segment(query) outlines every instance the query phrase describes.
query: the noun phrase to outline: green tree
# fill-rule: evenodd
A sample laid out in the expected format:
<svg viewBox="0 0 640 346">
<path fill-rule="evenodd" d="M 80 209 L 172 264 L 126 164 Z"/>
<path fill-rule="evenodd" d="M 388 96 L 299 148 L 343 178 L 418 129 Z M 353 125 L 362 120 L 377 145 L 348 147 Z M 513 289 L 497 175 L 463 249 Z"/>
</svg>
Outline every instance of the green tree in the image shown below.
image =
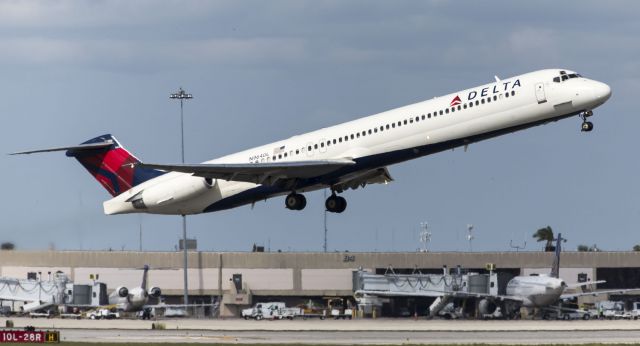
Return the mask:
<svg viewBox="0 0 640 346">
<path fill-rule="evenodd" d="M 0 250 L 14 250 L 15 248 L 15 247 L 14 243 L 10 242 L 4 242 L 0 244 Z"/>
<path fill-rule="evenodd" d="M 577 250 L 577 251 L 582 252 L 586 252 L 590 251 L 590 250 L 589 246 L 581 244 L 582 245 L 578 245 Z"/>
<path fill-rule="evenodd" d="M 633 251 L 640 251 L 640 244 L 638 244 L 636 245 L 633 246 Z"/>
<path fill-rule="evenodd" d="M 546 242 L 545 247 L 545 251 L 555 251 L 555 247 L 553 244 L 554 240 L 554 233 L 551 227 L 547 226 L 539 229 L 533 234 L 533 238 L 536 238 L 538 242 Z"/>
</svg>

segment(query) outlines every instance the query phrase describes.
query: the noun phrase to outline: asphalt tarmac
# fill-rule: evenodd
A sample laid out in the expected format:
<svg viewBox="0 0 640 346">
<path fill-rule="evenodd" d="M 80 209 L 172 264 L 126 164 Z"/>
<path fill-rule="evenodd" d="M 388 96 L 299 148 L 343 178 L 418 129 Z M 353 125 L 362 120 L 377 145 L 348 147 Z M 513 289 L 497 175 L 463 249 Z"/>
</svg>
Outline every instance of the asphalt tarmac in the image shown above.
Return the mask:
<svg viewBox="0 0 640 346">
<path fill-rule="evenodd" d="M 615 320 L 611 321 L 460 321 L 395 319 L 359 320 L 341 320 L 247 321 L 238 319 L 222 320 L 202 320 L 190 319 L 151 321 L 125 320 L 76 320 L 12 318 L 16 329 L 30 325 L 40 329 L 60 329 L 62 341 L 87 342 L 105 342 L 140 343 L 151 342 L 268 344 L 346 344 L 369 345 L 430 344 L 470 344 L 475 343 L 498 344 L 551 344 L 558 343 L 575 344 L 598 343 L 636 343 L 640 341 L 640 321 Z M 166 330 L 151 330 L 152 323 L 163 323 Z M 0 324 L 5 325 L 5 319 L 0 319 Z"/>
</svg>

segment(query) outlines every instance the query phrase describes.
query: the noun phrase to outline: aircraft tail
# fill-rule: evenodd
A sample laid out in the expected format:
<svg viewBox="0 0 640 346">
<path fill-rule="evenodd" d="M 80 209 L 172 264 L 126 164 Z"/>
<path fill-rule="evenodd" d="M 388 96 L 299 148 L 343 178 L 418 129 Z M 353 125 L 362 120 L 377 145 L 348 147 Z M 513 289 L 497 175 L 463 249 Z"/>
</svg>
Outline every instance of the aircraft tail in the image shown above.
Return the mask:
<svg viewBox="0 0 640 346">
<path fill-rule="evenodd" d="M 123 147 L 120 144 L 111 134 L 106 134 L 89 140 L 76 147 L 67 147 L 66 156 L 76 158 L 103 187 L 114 197 L 131 188 L 157 176 L 164 174 L 164 172 L 153 169 L 138 167 L 134 164 L 141 162 Z"/>
<path fill-rule="evenodd" d="M 562 240 L 561 233 L 559 233 L 557 239 L 555 250 L 553 265 L 552 266 L 550 276 L 552 277 L 559 278 L 560 255 L 561 251 L 561 244 Z"/>
<path fill-rule="evenodd" d="M 145 264 L 143 268 L 143 276 L 141 286 L 144 291 L 147 292 L 147 283 L 149 266 Z"/>
</svg>

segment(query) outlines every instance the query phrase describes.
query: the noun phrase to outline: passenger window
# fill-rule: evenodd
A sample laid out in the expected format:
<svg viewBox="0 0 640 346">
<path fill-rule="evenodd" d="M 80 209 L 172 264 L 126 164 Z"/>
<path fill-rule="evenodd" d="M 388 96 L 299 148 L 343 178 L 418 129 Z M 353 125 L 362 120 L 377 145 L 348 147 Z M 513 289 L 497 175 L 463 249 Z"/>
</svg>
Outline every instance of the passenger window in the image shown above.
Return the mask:
<svg viewBox="0 0 640 346">
<path fill-rule="evenodd" d="M 509 97 L 509 93 L 508 92 L 503 95 L 508 98 Z"/>
<path fill-rule="evenodd" d="M 351 139 L 354 139 L 354 134 L 352 134 L 350 135 Z"/>
<path fill-rule="evenodd" d="M 418 116 L 416 116 L 415 120 L 417 123 L 420 119 L 420 117 Z"/>
<path fill-rule="evenodd" d="M 413 118 L 410 118 L 409 121 L 409 123 L 413 123 Z"/>
<path fill-rule="evenodd" d="M 299 153 L 299 149 L 296 149 L 296 155 L 300 154 Z"/>
<path fill-rule="evenodd" d="M 431 113 L 428 113 L 427 118 L 431 119 L 429 118 L 431 118 Z"/>
<path fill-rule="evenodd" d="M 336 144 L 337 141 L 335 140 L 337 139 L 333 139 L 333 144 Z"/>
<path fill-rule="evenodd" d="M 342 137 L 340 137 L 338 141 L 340 143 L 342 143 Z"/>
<path fill-rule="evenodd" d="M 422 120 L 425 120 L 426 117 L 424 113 L 421 117 Z"/>
<path fill-rule="evenodd" d="M 316 149 L 318 149 L 318 144 L 315 144 L 314 147 Z"/>
<path fill-rule="evenodd" d="M 407 120 L 406 119 L 403 121 L 404 125 L 407 125 Z"/>
<path fill-rule="evenodd" d="M 483 104 L 485 104 L 485 99 L 482 99 L 481 102 Z"/>
<path fill-rule="evenodd" d="M 476 106 L 480 105 L 479 104 L 479 100 L 476 100 L 475 103 Z"/>
<path fill-rule="evenodd" d="M 398 123 L 398 127 L 401 127 L 402 126 L 402 122 L 400 120 Z"/>
<path fill-rule="evenodd" d="M 496 102 L 498 98 L 495 94 L 493 97 L 494 102 L 495 100 Z"/>
<path fill-rule="evenodd" d="M 378 127 L 374 128 L 374 133 L 377 133 L 378 132 L 377 128 Z M 370 129 L 369 131 L 371 131 Z"/>
<path fill-rule="evenodd" d="M 392 125 L 392 128 L 396 128 L 394 127 L 396 126 L 395 123 L 392 123 L 391 127 Z"/>
<path fill-rule="evenodd" d="M 319 145 L 322 147 L 324 147 L 324 142 L 323 142 Z"/>
<path fill-rule="evenodd" d="M 370 128 L 368 131 L 369 136 L 371 133 L 372 135 L 372 131 Z"/>
<path fill-rule="evenodd" d="M 282 158 L 282 154 L 279 154 L 278 157 L 278 159 L 281 159 Z"/>
<path fill-rule="evenodd" d="M 461 110 L 461 106 L 459 104 L 457 107 L 458 112 L 459 111 Z"/>
<path fill-rule="evenodd" d="M 389 124 L 386 124 L 386 129 L 389 130 L 390 128 Z"/>
<path fill-rule="evenodd" d="M 380 126 L 380 131 L 383 131 L 384 130 L 384 126 Z"/>
<path fill-rule="evenodd" d="M 513 89 L 511 92 L 511 96 L 515 96 L 515 92 Z"/>
<path fill-rule="evenodd" d="M 445 113 L 448 114 L 449 112 L 449 108 L 447 108 L 446 110 L 445 108 Z"/>
<path fill-rule="evenodd" d="M 286 158 L 287 157 L 287 153 L 284 153 L 284 157 Z"/>
<path fill-rule="evenodd" d="M 312 147 L 310 146 L 308 146 L 308 151 L 311 151 L 312 149 Z"/>
<path fill-rule="evenodd" d="M 357 139 L 358 138 L 360 137 L 360 133 L 358 132 L 356 135 Z"/>
<path fill-rule="evenodd" d="M 463 106 L 463 109 L 467 109 L 467 105 L 466 102 Z"/>
<path fill-rule="evenodd" d="M 456 108 L 454 107 L 452 107 L 451 110 L 452 113 L 455 112 Z"/>
<path fill-rule="evenodd" d="M 276 156 L 273 156 L 272 159 L 272 161 L 275 161 L 276 160 Z"/>
<path fill-rule="evenodd" d="M 443 115 L 443 110 L 440 110 L 439 113 L 439 115 Z"/>
</svg>

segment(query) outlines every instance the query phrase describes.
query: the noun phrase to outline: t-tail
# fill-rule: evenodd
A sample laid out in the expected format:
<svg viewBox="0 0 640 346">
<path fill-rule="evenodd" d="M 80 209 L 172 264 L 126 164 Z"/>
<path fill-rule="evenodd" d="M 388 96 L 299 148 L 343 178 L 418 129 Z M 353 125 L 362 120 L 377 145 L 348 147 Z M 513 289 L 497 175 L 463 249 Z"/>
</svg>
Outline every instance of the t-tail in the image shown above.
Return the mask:
<svg viewBox="0 0 640 346">
<path fill-rule="evenodd" d="M 557 239 L 555 250 L 553 265 L 552 266 L 550 276 L 552 277 L 559 278 L 560 257 L 561 249 L 561 244 L 562 240 L 561 233 L 559 233 Z"/>
<path fill-rule="evenodd" d="M 148 276 L 149 266 L 145 264 L 143 268 L 143 276 L 142 280 L 141 287 L 146 293 L 147 290 L 147 280 Z"/>
<path fill-rule="evenodd" d="M 76 158 L 103 187 L 114 197 L 128 190 L 133 187 L 165 173 L 154 169 L 139 167 L 136 164 L 141 162 L 123 147 L 120 144 L 111 134 L 106 134 L 86 141 L 79 145 L 75 146 L 51 148 L 13 153 L 12 155 L 21 154 L 27 154 L 56 151 L 66 151 L 66 156 Z"/>
</svg>

